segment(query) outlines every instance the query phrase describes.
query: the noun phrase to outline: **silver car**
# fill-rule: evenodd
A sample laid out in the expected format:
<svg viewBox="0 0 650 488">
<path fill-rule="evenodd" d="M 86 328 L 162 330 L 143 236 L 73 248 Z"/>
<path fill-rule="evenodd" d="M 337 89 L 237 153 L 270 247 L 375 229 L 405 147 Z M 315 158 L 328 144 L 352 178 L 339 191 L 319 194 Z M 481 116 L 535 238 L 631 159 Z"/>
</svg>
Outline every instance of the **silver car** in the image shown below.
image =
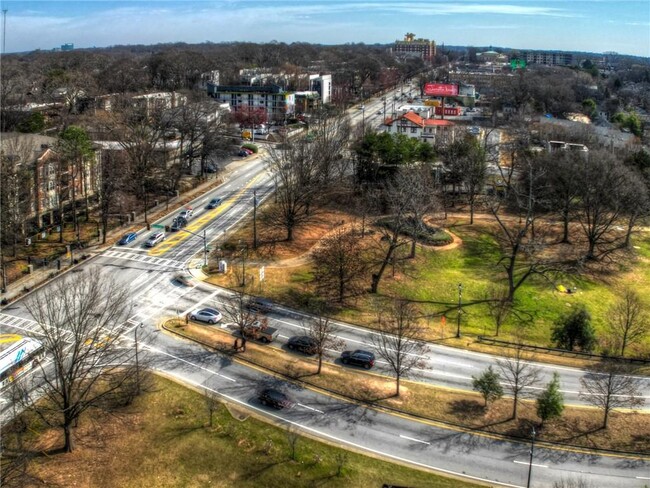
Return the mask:
<svg viewBox="0 0 650 488">
<path fill-rule="evenodd" d="M 145 243 L 146 248 L 147 247 L 153 247 L 164 240 L 165 236 L 164 232 L 153 232 L 149 237 Z"/>
</svg>

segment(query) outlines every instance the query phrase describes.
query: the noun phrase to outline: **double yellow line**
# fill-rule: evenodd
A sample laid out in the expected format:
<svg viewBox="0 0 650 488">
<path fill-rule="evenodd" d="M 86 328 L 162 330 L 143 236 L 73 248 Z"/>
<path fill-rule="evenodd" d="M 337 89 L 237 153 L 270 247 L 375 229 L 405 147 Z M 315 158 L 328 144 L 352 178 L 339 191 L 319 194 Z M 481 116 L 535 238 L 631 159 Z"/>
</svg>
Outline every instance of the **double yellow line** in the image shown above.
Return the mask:
<svg viewBox="0 0 650 488">
<path fill-rule="evenodd" d="M 186 228 L 190 232 L 199 233 L 203 227 L 212 221 L 215 217 L 224 212 L 238 200 L 244 192 L 254 185 L 257 180 L 263 175 L 259 173 L 237 193 L 228 199 L 215 209 L 209 211 L 190 223 Z M 154 248 L 148 252 L 148 255 L 154 256 L 158 256 L 162 255 L 192 236 L 189 232 L 178 231 L 170 237 L 163 241 Z"/>
</svg>

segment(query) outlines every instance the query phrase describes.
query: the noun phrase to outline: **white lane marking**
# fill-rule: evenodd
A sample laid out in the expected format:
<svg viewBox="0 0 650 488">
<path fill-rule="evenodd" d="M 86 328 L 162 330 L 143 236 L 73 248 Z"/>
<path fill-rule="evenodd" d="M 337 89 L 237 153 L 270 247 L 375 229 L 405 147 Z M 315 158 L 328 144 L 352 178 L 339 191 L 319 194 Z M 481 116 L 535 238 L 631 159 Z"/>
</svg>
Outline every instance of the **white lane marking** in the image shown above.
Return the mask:
<svg viewBox="0 0 650 488">
<path fill-rule="evenodd" d="M 548 468 L 548 466 L 546 465 L 537 464 L 521 461 L 514 460 L 513 463 L 524 465 L 531 465 L 537 467 L 544 468 Z"/>
<path fill-rule="evenodd" d="M 319 413 L 324 414 L 324 412 L 318 409 L 302 404 L 301 403 L 297 403 L 298 406 L 314 411 Z"/>
<path fill-rule="evenodd" d="M 399 436 L 399 437 L 407 440 L 424 444 L 429 445 L 432 443 L 425 441 L 418 439 L 402 435 Z"/>
<path fill-rule="evenodd" d="M 191 307 L 181 313 L 181 317 L 183 317 L 193 310 L 200 307 L 202 304 L 209 300 L 213 298 L 220 293 L 219 289 L 204 298 Z"/>
<path fill-rule="evenodd" d="M 328 439 L 379 455 L 405 463 L 460 477 L 489 483 L 493 485 L 505 486 L 511 488 L 526 488 L 520 485 L 517 485 L 496 481 L 450 470 L 423 463 L 418 462 L 405 458 L 387 453 L 343 439 L 311 427 L 287 419 L 279 415 L 255 406 L 219 391 L 206 386 L 188 378 L 181 378 L 185 382 L 191 384 L 197 387 L 220 395 L 225 399 L 286 423 Z M 179 375 L 171 371 L 160 369 L 165 372 L 173 376 L 180 377 Z"/>
<path fill-rule="evenodd" d="M 145 252 L 143 253 L 149 252 L 150 249 L 134 248 L 128 248 L 120 246 L 115 245 L 110 248 L 110 249 L 119 250 L 123 252 Z"/>
<path fill-rule="evenodd" d="M 146 344 L 141 343 L 141 347 L 145 348 L 157 353 L 171 357 L 179 361 L 195 367 L 197 368 L 218 376 L 232 382 L 237 382 L 237 380 L 229 377 L 218 372 L 202 366 L 196 364 L 181 358 L 162 350 Z"/>
<path fill-rule="evenodd" d="M 636 479 L 646 480 L 650 480 L 650 477 L 645 477 L 637 476 Z"/>
</svg>

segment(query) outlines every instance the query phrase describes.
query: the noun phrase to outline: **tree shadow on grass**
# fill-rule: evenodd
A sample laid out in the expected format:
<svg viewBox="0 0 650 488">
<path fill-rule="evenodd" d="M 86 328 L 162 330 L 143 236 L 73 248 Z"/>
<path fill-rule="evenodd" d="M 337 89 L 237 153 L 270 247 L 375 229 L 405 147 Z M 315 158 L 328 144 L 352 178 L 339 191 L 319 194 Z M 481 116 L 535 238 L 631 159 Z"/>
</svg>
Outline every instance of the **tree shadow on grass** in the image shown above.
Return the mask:
<svg viewBox="0 0 650 488">
<path fill-rule="evenodd" d="M 250 465 L 245 474 L 242 478 L 246 480 L 253 480 L 264 474 L 267 471 L 275 467 L 289 462 L 288 458 L 281 460 L 277 460 L 265 462 L 260 462 L 257 466 Z"/>
<path fill-rule="evenodd" d="M 162 433 L 158 437 L 161 442 L 171 442 L 193 433 L 199 430 L 205 429 L 203 424 L 197 424 L 195 425 L 182 425 L 174 426 Z"/>
</svg>

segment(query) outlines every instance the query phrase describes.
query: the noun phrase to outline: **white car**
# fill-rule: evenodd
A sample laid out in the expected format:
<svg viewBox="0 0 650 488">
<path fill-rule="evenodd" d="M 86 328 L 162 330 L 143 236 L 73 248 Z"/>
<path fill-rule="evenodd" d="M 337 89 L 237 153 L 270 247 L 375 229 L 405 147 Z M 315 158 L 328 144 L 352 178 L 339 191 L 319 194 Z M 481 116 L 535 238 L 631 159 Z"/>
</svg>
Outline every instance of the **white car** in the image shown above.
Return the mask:
<svg viewBox="0 0 650 488">
<path fill-rule="evenodd" d="M 186 220 L 187 222 L 192 217 L 193 213 L 193 209 L 190 207 L 188 207 L 180 212 L 178 215 L 178 217 L 180 217 Z"/>
<path fill-rule="evenodd" d="M 201 309 L 198 309 L 191 312 L 189 317 L 191 320 L 205 322 L 211 324 L 215 324 L 222 320 L 222 314 L 217 310 L 213 308 L 205 308 Z"/>
<path fill-rule="evenodd" d="M 165 235 L 164 232 L 153 232 L 149 237 L 145 243 L 146 248 L 147 247 L 152 247 L 156 246 L 159 242 L 161 242 L 165 239 Z"/>
</svg>

